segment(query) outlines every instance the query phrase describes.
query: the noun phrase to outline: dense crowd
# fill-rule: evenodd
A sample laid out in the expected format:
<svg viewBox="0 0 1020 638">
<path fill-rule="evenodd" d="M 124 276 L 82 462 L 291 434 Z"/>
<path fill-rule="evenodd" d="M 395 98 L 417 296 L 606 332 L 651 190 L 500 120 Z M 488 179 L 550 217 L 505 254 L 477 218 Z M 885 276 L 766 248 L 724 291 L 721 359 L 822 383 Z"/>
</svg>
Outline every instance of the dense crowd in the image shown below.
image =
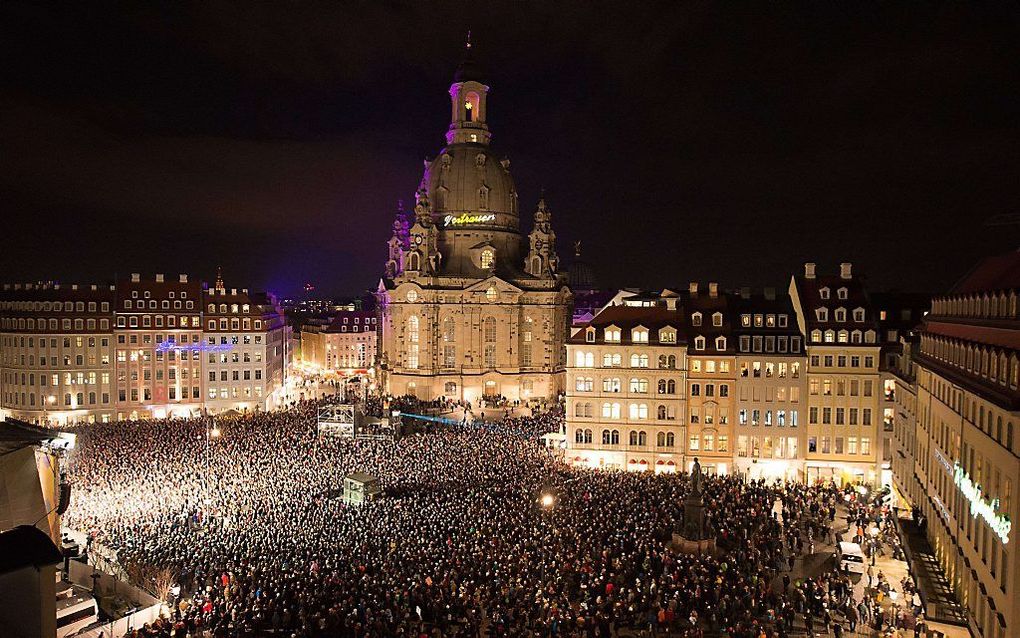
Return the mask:
<svg viewBox="0 0 1020 638">
<path fill-rule="evenodd" d="M 181 588 L 169 618 L 143 630 L 139 636 L 418 636 L 611 636 L 624 627 L 636 632 L 670 631 L 676 636 L 724 633 L 736 637 L 785 636 L 795 615 L 812 615 L 823 584 L 777 585 L 788 558 L 808 536 L 826 533 L 835 511 L 836 489 L 747 482 L 733 477 L 707 477 L 704 482 L 705 516 L 721 548 L 717 556 L 685 556 L 670 549 L 672 534 L 682 528 L 683 500 L 690 486 L 686 474 L 603 472 L 567 467 L 539 443 L 540 434 L 560 428 L 556 412 L 440 428 L 389 442 L 318 437 L 315 420 L 318 404 L 306 402 L 284 412 L 254 414 L 214 425 L 211 419 L 141 421 L 91 425 L 81 429 L 68 467 L 76 494 L 65 524 L 88 533 L 93 543 L 114 549 L 121 564 L 165 568 Z M 357 507 L 336 496 L 345 475 L 362 471 L 380 478 L 385 496 Z"/>
</svg>

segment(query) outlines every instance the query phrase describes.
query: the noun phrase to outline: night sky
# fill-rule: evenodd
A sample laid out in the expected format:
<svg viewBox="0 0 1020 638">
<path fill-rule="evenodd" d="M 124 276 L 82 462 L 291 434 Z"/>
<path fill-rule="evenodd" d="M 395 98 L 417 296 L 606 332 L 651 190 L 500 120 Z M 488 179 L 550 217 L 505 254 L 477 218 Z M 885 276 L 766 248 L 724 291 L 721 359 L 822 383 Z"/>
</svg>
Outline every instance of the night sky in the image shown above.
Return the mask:
<svg viewBox="0 0 1020 638">
<path fill-rule="evenodd" d="M 408 3 L 215 2 L 184 4 L 22 3 L 0 3 L 0 201 L 3 207 L 2 281 L 103 281 L 132 272 L 187 272 L 210 280 L 221 263 L 228 283 L 292 294 L 307 280 L 324 293 L 355 294 L 375 286 L 380 276 L 397 199 L 412 201 L 425 157 L 438 153 L 449 119 L 448 89 L 468 28 L 490 85 L 489 121 L 497 151 L 511 157 L 526 231 L 540 190 L 545 187 L 562 256 L 569 261 L 576 238 L 606 286 L 685 286 L 689 280 L 718 281 L 725 287 L 780 285 L 807 260 L 832 269 L 849 260 L 878 287 L 934 293 L 946 289 L 980 257 L 1020 246 L 1020 18 L 1013 4 L 812 2 L 808 3 Z M 987 226 L 989 217 L 1013 213 L 1018 225 Z"/>
</svg>

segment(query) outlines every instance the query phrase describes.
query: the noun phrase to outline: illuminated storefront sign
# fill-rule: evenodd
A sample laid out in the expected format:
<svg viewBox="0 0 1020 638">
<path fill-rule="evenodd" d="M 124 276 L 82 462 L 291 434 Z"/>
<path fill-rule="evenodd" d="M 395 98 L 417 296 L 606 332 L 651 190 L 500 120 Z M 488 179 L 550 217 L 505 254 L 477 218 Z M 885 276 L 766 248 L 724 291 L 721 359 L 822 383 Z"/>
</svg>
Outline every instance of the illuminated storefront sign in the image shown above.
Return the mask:
<svg viewBox="0 0 1020 638">
<path fill-rule="evenodd" d="M 985 500 L 979 488 L 964 471 L 960 464 L 956 463 L 954 467 L 954 480 L 961 492 L 970 501 L 970 511 L 973 516 L 984 518 L 991 528 L 999 537 L 1004 545 L 1008 543 L 1008 539 L 1011 528 L 1011 522 L 1008 517 L 998 513 L 999 499 Z"/>
<path fill-rule="evenodd" d="M 212 352 L 223 351 L 228 351 L 232 349 L 232 344 L 184 343 L 177 343 L 173 341 L 162 341 L 157 344 L 156 349 L 157 352 L 184 352 L 189 351 L 193 352 L 206 351 Z"/>
<path fill-rule="evenodd" d="M 496 218 L 495 214 L 484 214 L 474 215 L 465 213 L 457 216 L 447 214 L 444 218 L 444 226 L 455 226 L 469 224 L 486 223 L 494 221 Z"/>
</svg>

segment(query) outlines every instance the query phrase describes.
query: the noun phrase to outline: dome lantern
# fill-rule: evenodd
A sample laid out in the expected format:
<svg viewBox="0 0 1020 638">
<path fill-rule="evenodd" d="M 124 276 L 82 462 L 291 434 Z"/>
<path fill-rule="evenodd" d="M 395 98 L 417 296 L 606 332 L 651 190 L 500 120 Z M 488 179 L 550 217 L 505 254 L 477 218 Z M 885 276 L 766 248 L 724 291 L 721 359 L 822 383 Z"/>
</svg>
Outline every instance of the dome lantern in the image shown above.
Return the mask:
<svg viewBox="0 0 1020 638">
<path fill-rule="evenodd" d="M 488 145 L 491 137 L 486 121 L 487 111 L 486 104 L 489 87 L 481 82 L 481 74 L 475 60 L 469 32 L 464 51 L 464 56 L 456 72 L 449 92 L 451 99 L 451 123 L 446 136 L 447 144 L 461 144 L 468 143 Z"/>
</svg>

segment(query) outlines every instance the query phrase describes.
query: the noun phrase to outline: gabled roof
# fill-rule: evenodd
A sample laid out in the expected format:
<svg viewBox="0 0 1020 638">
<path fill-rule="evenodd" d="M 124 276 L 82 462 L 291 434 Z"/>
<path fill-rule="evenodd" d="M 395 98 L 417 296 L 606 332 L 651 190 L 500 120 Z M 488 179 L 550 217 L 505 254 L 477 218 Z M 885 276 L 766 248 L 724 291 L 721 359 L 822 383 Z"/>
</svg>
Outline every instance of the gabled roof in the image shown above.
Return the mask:
<svg viewBox="0 0 1020 638">
<path fill-rule="evenodd" d="M 658 344 L 659 330 L 669 326 L 677 331 L 677 344 L 668 343 L 669 346 L 685 344 L 684 321 L 681 312 L 661 306 L 627 306 L 617 305 L 607 307 L 579 329 L 567 342 L 576 344 L 591 343 L 586 341 L 586 331 L 589 326 L 596 329 L 595 343 L 604 343 L 604 328 L 611 326 L 621 329 L 621 344 L 631 344 L 631 331 L 637 327 L 647 328 L 649 332 L 649 344 Z M 617 342 L 611 342 L 614 346 Z"/>
</svg>

